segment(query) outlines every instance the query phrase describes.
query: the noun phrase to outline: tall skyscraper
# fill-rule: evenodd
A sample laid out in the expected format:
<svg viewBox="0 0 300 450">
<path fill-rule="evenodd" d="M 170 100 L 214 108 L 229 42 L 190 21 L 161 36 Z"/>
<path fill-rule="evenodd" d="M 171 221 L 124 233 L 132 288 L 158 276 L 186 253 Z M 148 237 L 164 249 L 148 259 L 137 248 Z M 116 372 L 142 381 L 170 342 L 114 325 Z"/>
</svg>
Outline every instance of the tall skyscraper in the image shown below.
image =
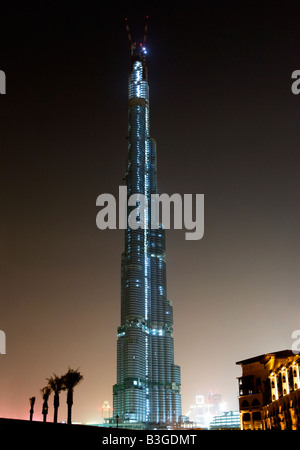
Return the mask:
<svg viewBox="0 0 300 450">
<path fill-rule="evenodd" d="M 149 207 L 144 213 L 145 228 L 132 229 L 128 226 L 125 232 L 125 249 L 122 255 L 121 272 L 121 324 L 118 328 L 117 355 L 117 382 L 113 387 L 113 399 L 114 417 L 119 416 L 119 421 L 143 423 L 146 428 L 158 423 L 162 426 L 177 423 L 181 414 L 181 397 L 180 390 L 181 382 L 180 367 L 174 364 L 173 321 L 173 313 L 172 302 L 167 298 L 166 283 L 166 266 L 165 233 L 161 225 L 156 230 L 151 228 L 151 195 L 157 193 L 156 150 L 156 142 L 150 137 L 149 124 L 149 91 L 145 45 L 141 44 L 137 46 L 131 42 L 131 57 L 128 90 L 128 153 L 126 177 L 128 199 L 132 194 L 142 194 L 147 198 Z M 128 215 L 136 206 L 128 208 Z"/>
</svg>

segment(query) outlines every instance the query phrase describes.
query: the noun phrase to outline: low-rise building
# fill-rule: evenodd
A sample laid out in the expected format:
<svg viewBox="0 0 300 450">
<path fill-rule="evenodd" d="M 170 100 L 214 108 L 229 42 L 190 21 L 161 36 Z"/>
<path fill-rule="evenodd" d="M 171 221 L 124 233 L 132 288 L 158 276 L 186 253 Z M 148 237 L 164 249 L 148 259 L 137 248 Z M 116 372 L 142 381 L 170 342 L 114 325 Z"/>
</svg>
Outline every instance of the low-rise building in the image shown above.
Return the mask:
<svg viewBox="0 0 300 450">
<path fill-rule="evenodd" d="M 300 383 L 299 375 L 300 355 L 294 354 L 290 349 L 273 353 L 269 353 L 246 359 L 235 363 L 242 366 L 242 376 L 238 378 L 239 388 L 239 404 L 241 429 L 246 430 L 265 430 L 269 429 L 290 430 L 300 430 L 300 391 L 299 387 Z"/>
<path fill-rule="evenodd" d="M 210 423 L 209 429 L 212 430 L 233 430 L 240 429 L 240 419 L 239 412 L 237 411 L 226 411 L 219 415 L 214 416 L 211 422 Z"/>
</svg>

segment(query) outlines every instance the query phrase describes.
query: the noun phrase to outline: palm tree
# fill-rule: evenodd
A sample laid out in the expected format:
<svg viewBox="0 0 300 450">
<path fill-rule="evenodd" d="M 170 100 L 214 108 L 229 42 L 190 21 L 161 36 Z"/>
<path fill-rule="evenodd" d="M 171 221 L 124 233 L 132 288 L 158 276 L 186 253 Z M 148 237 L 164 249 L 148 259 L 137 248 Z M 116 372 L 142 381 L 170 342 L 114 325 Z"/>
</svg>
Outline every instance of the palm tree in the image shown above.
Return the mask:
<svg viewBox="0 0 300 450">
<path fill-rule="evenodd" d="M 43 416 L 43 420 L 45 423 L 47 419 L 48 409 L 48 399 L 51 393 L 51 388 L 50 390 L 49 386 L 46 386 L 40 390 L 42 395 L 43 401 L 42 412 Z"/>
<path fill-rule="evenodd" d="M 33 417 L 34 410 L 35 398 L 36 397 L 31 397 L 30 399 L 29 397 L 30 405 L 30 421 L 32 421 Z"/>
<path fill-rule="evenodd" d="M 79 371 L 78 369 L 74 370 L 69 368 L 66 374 L 62 376 L 64 386 L 67 391 L 67 398 L 68 412 L 67 423 L 70 424 L 72 423 L 71 419 L 73 400 L 73 393 L 74 387 L 76 387 L 80 382 L 83 378 L 83 376 Z"/>
<path fill-rule="evenodd" d="M 65 389 L 65 387 L 63 383 L 63 377 L 58 376 L 54 373 L 52 377 L 47 379 L 49 388 L 50 388 L 53 393 L 54 391 L 54 398 L 53 402 L 54 410 L 54 418 L 52 422 L 57 423 L 58 416 L 59 400 L 59 396 L 61 391 Z"/>
</svg>

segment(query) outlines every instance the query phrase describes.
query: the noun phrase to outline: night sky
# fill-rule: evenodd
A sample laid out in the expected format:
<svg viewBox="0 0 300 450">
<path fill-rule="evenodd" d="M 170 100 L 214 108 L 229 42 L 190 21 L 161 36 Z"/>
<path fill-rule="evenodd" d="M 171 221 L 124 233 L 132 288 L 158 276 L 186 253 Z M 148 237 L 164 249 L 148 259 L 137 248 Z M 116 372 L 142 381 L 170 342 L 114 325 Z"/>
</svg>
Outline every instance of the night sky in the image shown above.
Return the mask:
<svg viewBox="0 0 300 450">
<path fill-rule="evenodd" d="M 205 235 L 200 241 L 185 241 L 184 230 L 167 231 L 167 290 L 174 307 L 175 363 L 181 366 L 183 414 L 187 412 L 196 394 L 220 393 L 228 409 L 238 409 L 236 377 L 242 375 L 235 361 L 291 347 L 293 330 L 300 329 L 299 282 L 300 179 L 299 134 L 300 96 L 291 94 L 292 71 L 300 69 L 300 5 L 298 1 L 218 1 L 182 2 L 138 2 L 110 3 L 104 10 L 102 2 L 24 2 L 16 7 L 1 5 L 0 30 L 0 69 L 6 73 L 7 93 L 0 96 L 1 203 L 1 282 L 0 329 L 5 331 L 7 340 L 6 355 L 0 355 L 0 417 L 29 418 L 29 397 L 36 396 L 35 419 L 41 420 L 42 399 L 39 391 L 53 373 L 64 374 L 69 367 L 82 371 L 85 380 L 74 390 L 73 421 L 100 422 L 99 408 L 106 399 L 112 404 L 112 386 L 116 381 L 117 328 L 120 324 L 120 269 L 124 240 L 124 230 L 99 230 L 96 226 L 96 198 L 103 193 L 117 194 L 125 173 L 127 153 L 127 79 L 129 67 L 129 48 L 123 17 L 127 17 L 134 37 L 142 38 L 145 14 L 149 14 L 148 57 L 150 96 L 150 129 L 158 149 L 158 183 L 160 193 L 205 194 Z M 61 397 L 59 420 L 66 420 L 65 393 Z M 47 420 L 52 420 L 52 396 Z"/>
</svg>

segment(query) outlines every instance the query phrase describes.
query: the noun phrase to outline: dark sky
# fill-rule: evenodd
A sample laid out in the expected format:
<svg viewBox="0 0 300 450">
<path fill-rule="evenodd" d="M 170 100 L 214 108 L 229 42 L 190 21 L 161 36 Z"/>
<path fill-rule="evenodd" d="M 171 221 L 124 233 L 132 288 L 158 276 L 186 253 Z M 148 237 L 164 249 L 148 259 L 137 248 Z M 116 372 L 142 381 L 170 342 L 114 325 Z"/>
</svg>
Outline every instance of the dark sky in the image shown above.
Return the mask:
<svg viewBox="0 0 300 450">
<path fill-rule="evenodd" d="M 29 418 L 29 397 L 36 396 L 36 419 L 40 419 L 42 402 L 39 390 L 53 373 L 62 374 L 70 367 L 80 369 L 85 378 L 74 394 L 74 421 L 99 422 L 99 408 L 106 399 L 112 404 L 112 386 L 116 380 L 116 354 L 117 328 L 120 323 L 120 264 L 125 232 L 117 230 L 100 231 L 96 226 L 96 198 L 102 193 L 116 194 L 123 183 L 127 153 L 127 79 L 129 64 L 129 50 L 124 21 L 126 15 L 137 39 L 142 35 L 145 15 L 149 14 L 148 64 L 149 70 L 151 135 L 157 140 L 159 189 L 161 193 L 203 193 L 205 197 L 205 235 L 201 241 L 186 241 L 182 230 L 167 231 L 167 266 L 168 296 L 174 304 L 175 362 L 182 367 L 183 412 L 187 412 L 197 394 L 220 393 L 229 409 L 237 409 L 237 380 L 241 369 L 234 363 L 245 358 L 290 347 L 292 331 L 300 328 L 299 297 L 299 190 L 300 186 L 299 129 L 300 97 L 291 93 L 292 72 L 300 68 L 300 4 L 296 1 L 218 1 L 173 2 L 147 3 L 123 2 L 121 7 L 112 2 L 104 10 L 101 2 L 24 2 L 16 7 L 1 5 L 0 30 L 0 69 L 6 72 L 7 94 L 0 96 L 1 202 L 1 286 L 0 329 L 6 331 L 7 355 L 0 355 L 0 417 Z M 62 394 L 60 421 L 65 419 L 65 398 Z"/>
</svg>

